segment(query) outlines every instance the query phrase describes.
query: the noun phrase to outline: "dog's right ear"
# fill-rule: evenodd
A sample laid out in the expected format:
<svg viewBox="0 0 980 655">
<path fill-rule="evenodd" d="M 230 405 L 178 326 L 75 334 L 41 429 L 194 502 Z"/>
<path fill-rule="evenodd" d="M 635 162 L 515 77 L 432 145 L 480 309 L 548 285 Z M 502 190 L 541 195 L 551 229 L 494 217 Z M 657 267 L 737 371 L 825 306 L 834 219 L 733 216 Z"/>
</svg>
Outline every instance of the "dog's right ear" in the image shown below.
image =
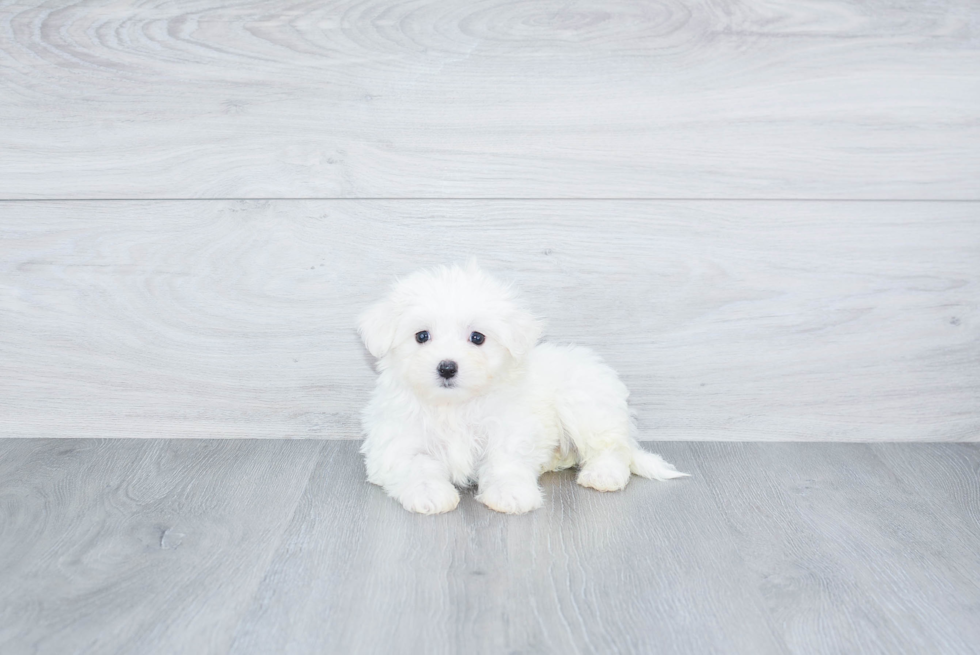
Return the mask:
<svg viewBox="0 0 980 655">
<path fill-rule="evenodd" d="M 368 351 L 375 357 L 379 359 L 385 356 L 394 345 L 398 320 L 394 304 L 387 298 L 369 307 L 359 318 L 358 331 Z"/>
</svg>

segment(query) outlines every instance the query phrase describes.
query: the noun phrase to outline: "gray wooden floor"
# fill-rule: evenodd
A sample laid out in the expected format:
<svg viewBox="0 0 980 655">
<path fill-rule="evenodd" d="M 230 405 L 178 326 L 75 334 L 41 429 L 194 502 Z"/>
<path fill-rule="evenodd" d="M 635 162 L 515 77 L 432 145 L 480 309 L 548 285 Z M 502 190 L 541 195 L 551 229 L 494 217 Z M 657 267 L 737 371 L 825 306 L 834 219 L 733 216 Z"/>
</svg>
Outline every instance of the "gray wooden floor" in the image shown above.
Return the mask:
<svg viewBox="0 0 980 655">
<path fill-rule="evenodd" d="M 466 496 L 456 512 L 436 517 L 412 516 L 363 479 L 357 441 L 269 440 L 7 440 L 0 441 L 0 648 L 5 655 L 33 653 L 556 653 L 978 653 L 980 647 L 980 444 L 855 444 L 647 443 L 694 476 L 668 484 L 635 479 L 624 493 L 602 494 L 576 487 L 569 473 L 545 476 L 545 508 L 520 518 L 495 514 Z"/>
</svg>

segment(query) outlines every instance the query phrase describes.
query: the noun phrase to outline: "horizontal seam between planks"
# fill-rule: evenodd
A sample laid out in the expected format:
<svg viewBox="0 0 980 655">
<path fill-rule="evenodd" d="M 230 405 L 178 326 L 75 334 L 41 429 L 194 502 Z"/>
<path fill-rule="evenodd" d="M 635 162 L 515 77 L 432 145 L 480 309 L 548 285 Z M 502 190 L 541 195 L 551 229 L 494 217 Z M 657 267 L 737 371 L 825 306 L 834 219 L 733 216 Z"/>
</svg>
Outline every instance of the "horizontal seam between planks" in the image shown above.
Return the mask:
<svg viewBox="0 0 980 655">
<path fill-rule="evenodd" d="M 980 198 L 946 198 L 940 199 L 918 198 L 907 199 L 881 198 L 712 198 L 686 197 L 201 197 L 197 198 L 179 197 L 128 197 L 126 198 L 0 198 L 0 203 L 59 202 L 169 202 L 232 201 L 422 201 L 426 202 L 443 201 L 475 201 L 570 202 L 590 201 L 613 202 L 792 202 L 889 203 L 980 203 Z"/>
</svg>

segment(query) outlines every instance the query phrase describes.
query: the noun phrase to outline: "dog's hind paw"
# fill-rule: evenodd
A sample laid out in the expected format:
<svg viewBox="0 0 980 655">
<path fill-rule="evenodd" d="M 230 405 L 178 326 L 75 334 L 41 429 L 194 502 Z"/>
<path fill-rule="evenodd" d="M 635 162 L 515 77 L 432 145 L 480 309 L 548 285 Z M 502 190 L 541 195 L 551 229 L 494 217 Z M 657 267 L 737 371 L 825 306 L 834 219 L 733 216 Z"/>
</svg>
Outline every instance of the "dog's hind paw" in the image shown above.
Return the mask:
<svg viewBox="0 0 980 655">
<path fill-rule="evenodd" d="M 620 458 L 610 455 L 599 457 L 582 465 L 576 479 L 577 483 L 582 486 L 605 492 L 622 490 L 627 486 L 631 473 L 629 465 Z"/>
</svg>

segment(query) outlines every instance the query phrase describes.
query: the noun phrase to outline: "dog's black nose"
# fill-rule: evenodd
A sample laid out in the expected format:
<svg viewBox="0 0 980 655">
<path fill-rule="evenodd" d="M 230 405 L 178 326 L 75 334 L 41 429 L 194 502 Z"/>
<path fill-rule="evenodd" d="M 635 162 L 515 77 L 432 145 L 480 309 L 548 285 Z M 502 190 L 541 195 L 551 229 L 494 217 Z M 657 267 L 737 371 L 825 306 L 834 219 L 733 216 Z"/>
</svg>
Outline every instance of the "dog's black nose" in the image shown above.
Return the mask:
<svg viewBox="0 0 980 655">
<path fill-rule="evenodd" d="M 456 362 L 449 360 L 442 360 L 437 367 L 437 371 L 442 378 L 449 379 L 455 376 L 457 372 L 457 366 Z"/>
</svg>

